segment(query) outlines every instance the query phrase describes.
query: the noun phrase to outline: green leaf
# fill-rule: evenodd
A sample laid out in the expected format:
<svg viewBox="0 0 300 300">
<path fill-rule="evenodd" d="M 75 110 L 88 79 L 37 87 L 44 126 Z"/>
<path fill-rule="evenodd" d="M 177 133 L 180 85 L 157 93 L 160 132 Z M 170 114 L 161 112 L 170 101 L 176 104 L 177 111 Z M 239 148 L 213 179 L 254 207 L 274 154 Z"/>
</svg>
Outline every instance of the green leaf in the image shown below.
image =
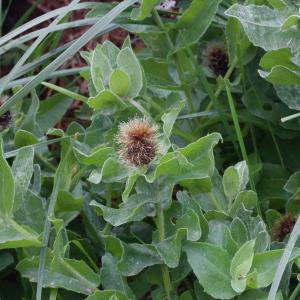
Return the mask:
<svg viewBox="0 0 300 300">
<path fill-rule="evenodd" d="M 88 265 L 83 261 L 79 261 L 72 259 L 66 259 L 59 258 L 59 264 L 52 265 L 53 254 L 48 253 L 45 266 L 44 273 L 43 287 L 56 288 L 61 288 L 79 293 L 88 295 L 93 293 L 96 289 L 100 283 L 100 276 L 92 271 Z M 31 257 L 23 260 L 18 264 L 16 268 L 22 275 L 24 277 L 28 278 L 32 282 L 37 282 L 38 273 L 39 257 Z"/>
<path fill-rule="evenodd" d="M 173 107 L 170 108 L 170 110 L 162 115 L 161 119 L 163 122 L 163 131 L 166 137 L 168 138 L 171 136 L 172 130 L 178 115 L 179 115 L 180 111 L 184 108 L 185 104 L 185 101 L 181 101 L 177 106 Z"/>
<path fill-rule="evenodd" d="M 211 221 L 209 224 L 209 229 L 210 229 L 207 242 L 211 243 L 226 250 L 227 252 L 230 256 L 232 258 L 238 249 L 238 245 L 236 241 L 233 239 L 232 235 L 228 226 L 222 223 L 218 223 L 217 219 L 216 221 Z"/>
<path fill-rule="evenodd" d="M 255 240 L 252 240 L 247 242 L 237 251 L 232 260 L 230 268 L 230 272 L 232 277 L 231 284 L 232 288 L 238 293 L 242 293 L 246 288 L 246 276 L 248 273 L 250 271 L 254 255 L 254 250 Z"/>
<path fill-rule="evenodd" d="M 138 96 L 143 86 L 143 74 L 141 66 L 137 58 L 131 48 L 125 47 L 127 48 L 122 49 L 118 55 L 117 60 L 117 64 L 120 69 L 130 77 L 130 80 L 131 84 L 127 93 L 127 97 L 134 98 Z"/>
<path fill-rule="evenodd" d="M 299 84 L 300 82 L 300 68 L 299 71 L 294 71 L 284 66 L 278 65 L 279 66 L 275 66 L 269 71 L 271 72 L 267 72 L 260 70 L 259 71 L 260 76 L 270 82 L 274 84 Z"/>
<path fill-rule="evenodd" d="M 13 174 L 9 165 L 5 159 L 4 157 L 3 148 L 3 142 L 1 137 L 0 139 L 0 214 L 8 216 L 10 216 L 12 213 L 14 203 L 15 189 Z"/>
<path fill-rule="evenodd" d="M 172 236 L 167 238 L 155 245 L 155 247 L 157 251 L 161 258 L 164 262 L 169 268 L 175 268 L 178 266 L 181 254 L 181 244 L 182 240 L 187 234 L 187 230 L 184 228 L 179 228 L 181 229 L 177 230 L 176 234 Z"/>
<path fill-rule="evenodd" d="M 184 247 L 184 250 L 187 254 L 188 261 L 200 283 L 204 287 L 204 291 L 210 295 L 215 298 L 222 299 L 230 299 L 234 297 L 236 293 L 231 286 L 231 277 L 229 272 L 230 268 L 230 260 L 229 256 L 225 250 L 216 246 L 210 244 L 198 242 L 187 242 Z"/>
<path fill-rule="evenodd" d="M 299 66 L 292 62 L 292 60 L 291 60 L 293 56 L 290 50 L 291 49 L 284 48 L 272 51 L 267 52 L 261 59 L 259 65 L 264 69 L 269 71 L 270 70 L 274 67 L 279 65 L 295 71 L 299 70 Z"/>
<path fill-rule="evenodd" d="M 122 292 L 122 293 L 130 298 L 135 298 L 125 279 L 120 272 L 117 267 L 118 260 L 109 253 L 107 253 L 101 258 L 102 263 L 101 272 L 101 284 L 104 290 L 116 290 Z"/>
<path fill-rule="evenodd" d="M 41 247 L 42 243 L 38 239 L 37 234 L 24 227 L 23 227 L 18 224 L 13 220 L 9 218 L 0 218 L 0 249 L 16 248 L 27 247 Z"/>
<path fill-rule="evenodd" d="M 156 168 L 153 172 L 147 174 L 145 177 L 148 182 L 152 182 L 161 176 L 167 175 L 170 182 L 179 182 L 183 185 L 193 186 L 197 185 L 200 189 L 202 183 L 207 188 L 208 182 L 214 171 L 214 160 L 212 151 L 214 146 L 218 143 L 221 138 L 220 134 L 216 133 L 213 133 L 201 138 L 195 142 L 188 145 L 186 147 L 177 149 L 176 152 L 170 152 L 163 156 Z"/>
<path fill-rule="evenodd" d="M 17 148 L 25 147 L 25 146 L 37 144 L 39 141 L 37 137 L 33 134 L 30 132 L 23 130 L 18 130 L 15 135 L 15 141 L 14 141 Z"/>
<path fill-rule="evenodd" d="M 292 30 L 282 30 L 282 29 L 289 17 L 286 12 L 272 9 L 264 5 L 260 6 L 252 5 L 245 6 L 239 4 L 235 4 L 224 13 L 228 16 L 236 18 L 240 21 L 248 38 L 254 45 L 262 48 L 267 51 L 270 50 L 276 50 L 282 48 L 290 48 L 295 52 L 299 47 L 300 35 L 296 32 Z"/>
<path fill-rule="evenodd" d="M 0 252 L 0 271 L 4 270 L 7 267 L 12 264 L 13 264 L 14 260 L 14 257 L 8 252 Z"/>
<path fill-rule="evenodd" d="M 218 8 L 219 4 L 222 0 L 193 0 L 189 7 L 186 10 L 175 26 L 176 29 L 180 29 L 180 33 L 178 36 L 176 43 L 176 48 L 179 49 L 184 48 L 189 45 L 197 42 L 204 34 L 213 20 Z"/>
<path fill-rule="evenodd" d="M 145 268 L 157 264 L 161 264 L 162 262 L 154 246 L 145 244 L 146 245 L 138 244 L 124 244 L 124 254 L 118 265 L 119 270 L 121 271 L 123 275 L 128 276 L 132 276 L 137 274 L 141 272 Z"/>
<path fill-rule="evenodd" d="M 245 190 L 247 191 L 242 191 L 238 193 L 235 200 L 230 208 L 229 213 L 230 216 L 234 217 L 239 209 L 243 206 L 247 209 L 252 209 L 255 207 L 258 200 L 257 195 L 256 193 L 250 190 Z"/>
<path fill-rule="evenodd" d="M 128 198 L 128 200 L 120 205 L 119 209 L 111 208 L 96 202 L 97 201 L 93 201 L 89 204 L 95 207 L 97 212 L 101 214 L 105 220 L 114 226 L 119 226 L 126 223 L 135 221 L 139 221 L 143 219 L 147 216 L 155 214 L 155 208 L 154 204 L 157 200 L 149 197 L 147 194 L 140 193 L 142 194 L 135 194 Z"/>
<path fill-rule="evenodd" d="M 300 91 L 299 84 L 277 84 L 276 86 L 275 84 L 275 89 L 278 96 L 290 109 L 300 110 Z"/>
<path fill-rule="evenodd" d="M 176 222 L 176 226 L 177 228 L 186 229 L 187 231 L 187 239 L 191 241 L 197 241 L 201 238 L 202 232 L 199 218 L 195 211 L 189 208 L 188 208 L 186 213 L 179 217 Z"/>
<path fill-rule="evenodd" d="M 300 188 L 300 171 L 298 171 L 291 175 L 288 180 L 284 186 L 284 189 L 288 192 L 292 194 L 296 193 Z"/>
<path fill-rule="evenodd" d="M 249 179 L 249 172 L 247 164 L 245 161 L 243 161 L 238 163 L 234 166 L 231 166 L 226 169 L 224 173 L 223 180 L 224 192 L 230 202 L 230 203 L 234 200 L 238 193 L 244 189 L 245 189 Z"/>
<path fill-rule="evenodd" d="M 102 51 L 102 45 L 98 45 L 93 52 L 91 66 L 91 74 L 92 80 L 97 92 L 100 92 L 107 87 L 108 87 L 109 79 L 110 75 L 112 71 L 112 68 L 111 64 L 109 60 Z"/>
<path fill-rule="evenodd" d="M 113 91 L 103 89 L 101 92 L 94 97 L 90 97 L 87 103 L 92 108 L 96 110 L 101 110 L 101 113 L 105 115 L 109 115 L 114 113 L 119 110 L 124 110 L 127 106 L 127 104 L 118 96 L 112 92 Z"/>
<path fill-rule="evenodd" d="M 97 168 L 97 170 L 92 171 L 88 179 L 91 183 L 97 184 L 101 182 L 101 181 L 106 182 L 118 182 L 123 181 L 134 172 L 134 169 L 131 169 L 117 159 L 113 158 L 108 158 L 104 163 L 102 168 L 100 172 Z"/>
<path fill-rule="evenodd" d="M 105 300 L 130 300 L 125 296 L 121 293 L 122 292 L 111 290 L 101 291 L 97 290 L 94 294 L 86 298 L 86 300 L 100 300 L 98 299 Z"/>
<path fill-rule="evenodd" d="M 66 112 L 72 101 L 73 100 L 68 97 L 64 96 L 58 94 L 48 98 L 44 101 L 40 101 L 40 107 L 37 116 L 37 123 L 43 132 L 47 132 L 49 128 L 53 128 Z"/>
<path fill-rule="evenodd" d="M 73 147 L 76 158 L 80 161 L 79 162 L 85 165 L 94 165 L 100 167 L 102 167 L 104 163 L 108 158 L 114 154 L 115 150 L 111 147 L 100 146 L 96 148 L 91 150 L 86 147 L 82 147 L 81 144 L 77 143 Z"/>
<path fill-rule="evenodd" d="M 127 93 L 131 84 L 131 82 L 129 76 L 124 72 L 120 69 L 115 69 L 111 74 L 109 80 L 109 85 L 112 92 L 119 96 L 125 96 Z"/>
<path fill-rule="evenodd" d="M 25 196 L 29 187 L 30 181 L 33 174 L 33 166 L 34 152 L 33 147 L 24 147 L 19 150 L 15 159 L 13 163 L 12 169 L 15 185 L 14 211 L 16 211 L 19 207 L 24 201 Z"/>
<path fill-rule="evenodd" d="M 77 198 L 73 196 L 70 192 L 64 191 L 59 191 L 55 208 L 55 213 L 69 212 L 76 211 L 80 211 L 83 205 L 83 198 L 81 197 Z"/>
<path fill-rule="evenodd" d="M 251 271 L 254 270 L 257 272 L 257 276 L 256 281 L 253 287 L 257 288 L 261 288 L 266 287 L 272 283 L 276 270 L 280 260 L 283 253 L 282 248 L 277 250 L 272 250 L 267 252 L 257 253 L 254 257 Z M 293 260 L 300 255 L 300 249 L 295 247 L 289 259 L 289 262 Z"/>
<path fill-rule="evenodd" d="M 132 11 L 131 18 L 135 20 L 142 20 L 150 16 L 152 11 L 157 4 L 161 1 L 157 0 L 140 0 L 141 3 L 139 8 Z"/>
<path fill-rule="evenodd" d="M 231 225 L 231 232 L 232 236 L 239 246 L 242 246 L 248 239 L 248 234 L 247 229 L 245 225 L 239 217 L 235 217 L 232 222 Z"/>
<path fill-rule="evenodd" d="M 200 228 L 199 226 L 198 230 L 201 230 L 201 241 L 202 241 L 206 240 L 209 230 L 208 222 L 207 221 L 204 216 L 202 211 L 201 206 L 198 200 L 189 196 L 186 191 L 184 192 L 178 192 L 177 194 L 177 198 L 180 203 L 182 206 L 183 212 L 185 213 L 190 209 L 194 211 L 199 219 L 200 223 Z M 197 227 L 198 226 L 198 222 L 196 222 Z"/>
</svg>

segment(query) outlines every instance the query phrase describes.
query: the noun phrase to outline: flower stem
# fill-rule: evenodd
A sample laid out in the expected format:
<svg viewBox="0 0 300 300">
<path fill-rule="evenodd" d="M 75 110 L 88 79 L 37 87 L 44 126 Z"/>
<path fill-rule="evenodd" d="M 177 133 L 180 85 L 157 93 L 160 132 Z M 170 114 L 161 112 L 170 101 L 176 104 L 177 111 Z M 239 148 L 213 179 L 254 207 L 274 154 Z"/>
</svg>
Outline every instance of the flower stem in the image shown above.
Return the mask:
<svg viewBox="0 0 300 300">
<path fill-rule="evenodd" d="M 163 241 L 165 237 L 164 220 L 164 213 L 160 203 L 158 203 L 157 206 L 157 217 L 156 221 L 158 232 L 159 237 L 159 241 Z M 168 268 L 167 266 L 163 264 L 161 267 L 163 282 L 167 300 L 172 300 L 171 296 L 171 292 L 172 288 L 170 277 Z"/>
<path fill-rule="evenodd" d="M 300 292 L 300 281 L 289 298 L 289 300 L 295 300 L 297 296 Z"/>
<path fill-rule="evenodd" d="M 179 52 L 176 52 L 174 56 L 175 60 L 175 63 L 178 74 L 181 84 L 182 84 L 184 93 L 188 102 L 190 112 L 194 111 L 194 109 L 191 91 L 189 87 L 185 85 L 185 79 L 183 66 L 181 60 L 181 56 Z M 156 10 L 157 9 L 153 9 L 153 16 L 155 21 L 159 28 L 163 31 L 165 35 L 167 40 L 168 46 L 170 50 L 174 49 L 174 44 L 159 14 Z"/>
<path fill-rule="evenodd" d="M 241 130 L 235 105 L 233 97 L 232 97 L 230 89 L 227 80 L 224 80 L 226 90 L 230 109 L 237 137 L 240 148 L 241 153 L 243 158 L 246 162 L 249 168 L 250 168 L 249 161 Z M 250 185 L 252 190 L 256 192 L 255 185 L 255 184 L 253 179 L 251 170 L 249 170 L 250 175 L 249 176 Z M 257 203 L 257 211 L 259 215 L 261 215 L 261 211 L 258 201 Z"/>
</svg>

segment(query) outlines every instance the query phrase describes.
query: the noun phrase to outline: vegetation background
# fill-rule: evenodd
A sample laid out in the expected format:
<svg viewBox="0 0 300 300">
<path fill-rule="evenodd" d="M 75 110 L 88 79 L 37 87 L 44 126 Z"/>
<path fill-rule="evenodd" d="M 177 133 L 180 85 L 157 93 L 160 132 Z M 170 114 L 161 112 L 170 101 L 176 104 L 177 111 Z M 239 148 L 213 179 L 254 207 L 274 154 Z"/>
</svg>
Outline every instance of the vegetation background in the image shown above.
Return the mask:
<svg viewBox="0 0 300 300">
<path fill-rule="evenodd" d="M 216 299 L 259 300 L 300 299 L 300 247 L 299 243 L 300 143 L 300 67 L 299 2 L 292 0 L 166 0 L 83 1 L 77 0 L 0 0 L 0 300 L 35 299 L 140 300 L 207 300 Z"/>
</svg>

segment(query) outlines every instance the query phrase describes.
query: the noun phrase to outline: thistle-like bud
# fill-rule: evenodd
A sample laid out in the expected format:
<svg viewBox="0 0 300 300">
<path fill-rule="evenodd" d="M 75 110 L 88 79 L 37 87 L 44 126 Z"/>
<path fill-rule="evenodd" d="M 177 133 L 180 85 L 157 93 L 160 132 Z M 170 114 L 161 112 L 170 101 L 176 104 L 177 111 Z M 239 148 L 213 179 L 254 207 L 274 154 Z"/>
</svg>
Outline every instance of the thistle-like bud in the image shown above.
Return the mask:
<svg viewBox="0 0 300 300">
<path fill-rule="evenodd" d="M 137 167 L 141 166 L 145 166 L 149 164 L 155 157 L 157 153 L 158 145 L 156 136 L 157 132 L 157 127 L 151 125 L 147 119 L 143 118 L 136 118 L 124 123 L 120 124 L 119 128 L 119 132 L 116 137 L 116 142 L 119 144 L 120 148 L 118 152 L 120 156 L 120 158 L 129 164 Z"/>
<path fill-rule="evenodd" d="M 279 219 L 275 222 L 273 229 L 273 235 L 275 239 L 279 241 L 283 241 L 286 236 L 291 233 L 293 229 L 296 222 L 296 217 L 292 215 L 288 214 L 284 215 Z"/>
<path fill-rule="evenodd" d="M 203 58 L 202 58 L 204 65 L 206 65 L 211 71 L 215 76 L 220 76 L 218 75 L 224 76 L 226 73 L 228 69 L 228 56 L 227 52 L 226 47 L 223 42 L 212 42 L 207 44 L 207 46 L 203 53 Z"/>
<path fill-rule="evenodd" d="M 12 113 L 8 110 L 8 111 L 1 115 L 0 118 L 0 132 L 10 127 L 12 123 L 13 119 Z M 3 103 L 0 102 L 0 107 Z"/>
</svg>

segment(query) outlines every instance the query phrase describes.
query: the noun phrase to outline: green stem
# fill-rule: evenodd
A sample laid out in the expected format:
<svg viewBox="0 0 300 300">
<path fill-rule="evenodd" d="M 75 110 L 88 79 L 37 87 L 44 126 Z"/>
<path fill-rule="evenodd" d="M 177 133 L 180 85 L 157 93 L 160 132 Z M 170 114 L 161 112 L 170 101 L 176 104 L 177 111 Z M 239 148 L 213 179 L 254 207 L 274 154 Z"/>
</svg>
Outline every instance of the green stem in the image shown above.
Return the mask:
<svg viewBox="0 0 300 300">
<path fill-rule="evenodd" d="M 187 52 L 195 67 L 197 72 L 197 75 L 204 88 L 210 99 L 212 104 L 213 104 L 220 115 L 221 121 L 226 130 L 228 135 L 232 134 L 230 128 L 229 124 L 222 113 L 221 112 L 222 109 L 218 99 L 219 93 L 222 91 L 218 89 L 216 93 L 215 94 L 205 75 L 205 73 L 202 67 L 197 61 L 194 56 L 190 48 L 191 47 L 187 47 Z M 234 69 L 234 67 L 230 68 L 230 72 L 225 73 L 225 77 L 228 76 L 228 79 Z M 234 141 L 234 147 L 237 154 L 238 155 L 239 155 L 238 148 L 237 144 Z M 183 35 L 182 38 L 184 39 Z M 234 65 L 235 66 L 236 62 Z"/>
<path fill-rule="evenodd" d="M 159 237 L 159 241 L 163 241 L 165 237 L 164 222 L 164 213 L 160 203 L 158 203 L 157 206 L 157 217 L 156 221 L 158 232 Z M 164 287 L 166 294 L 167 300 L 172 300 L 171 295 L 171 291 L 172 289 L 170 277 L 168 268 L 167 266 L 163 264 L 161 267 L 162 274 Z"/>
<path fill-rule="evenodd" d="M 108 184 L 107 189 L 106 206 L 109 207 L 111 207 L 112 201 L 112 189 L 110 184 L 109 186 Z M 102 232 L 103 235 L 107 235 L 109 234 L 112 227 L 112 225 L 111 224 L 107 222 Z"/>
<path fill-rule="evenodd" d="M 64 157 L 61 161 L 57 169 L 55 176 L 53 188 L 48 207 L 47 215 L 44 226 L 43 241 L 43 247 L 41 248 L 40 255 L 38 272 L 38 276 L 36 296 L 36 300 L 42 300 L 42 292 L 44 277 L 44 271 L 46 262 L 46 258 L 48 246 L 50 235 L 51 225 L 51 221 L 54 217 L 54 211 L 59 190 L 64 174 L 64 169 L 67 163 L 68 156 L 72 153 L 72 148 L 70 145 Z"/>
<path fill-rule="evenodd" d="M 296 298 L 300 292 L 300 281 L 298 284 L 291 295 L 288 300 L 295 300 L 298 298 Z"/>
<path fill-rule="evenodd" d="M 182 86 L 183 86 L 183 90 L 187 99 L 190 111 L 194 111 L 194 108 L 190 88 L 185 85 L 185 80 L 184 71 L 183 67 L 181 63 L 181 56 L 179 52 L 175 52 L 175 63 L 180 81 Z M 160 16 L 156 10 L 155 8 L 153 11 L 153 16 L 155 21 L 160 29 L 164 32 L 167 39 L 168 46 L 171 50 L 174 49 L 174 45 L 170 36 Z"/>
<path fill-rule="evenodd" d="M 56 300 L 57 298 L 58 289 L 56 288 L 52 288 L 54 289 L 51 289 L 50 293 L 49 300 Z"/>
<path fill-rule="evenodd" d="M 297 114 L 293 114 L 289 116 L 281 118 L 281 122 L 283 122 L 283 123 L 291 120 L 295 118 L 296 118 L 300 117 L 300 113 L 295 113 Z"/>
<path fill-rule="evenodd" d="M 230 109 L 235 129 L 240 148 L 242 155 L 243 158 L 246 162 L 250 168 L 248 156 L 246 150 L 239 122 L 237 112 L 235 106 L 233 97 L 232 97 L 228 82 L 227 80 L 224 80 L 226 90 Z M 251 170 L 249 170 L 250 172 L 249 178 L 251 189 L 256 192 L 254 181 L 252 177 Z M 261 211 L 258 201 L 257 204 L 257 210 L 259 214 L 260 215 L 261 215 Z"/>
<path fill-rule="evenodd" d="M 281 165 L 284 170 L 285 168 L 284 162 L 283 160 L 277 140 L 274 133 L 269 121 L 267 121 L 267 125 L 271 135 L 273 142 L 275 146 L 278 157 Z"/>
<path fill-rule="evenodd" d="M 39 153 L 37 152 L 35 152 L 35 154 L 36 158 L 50 170 L 55 172 L 56 171 L 56 167 L 53 165 Z"/>
</svg>

